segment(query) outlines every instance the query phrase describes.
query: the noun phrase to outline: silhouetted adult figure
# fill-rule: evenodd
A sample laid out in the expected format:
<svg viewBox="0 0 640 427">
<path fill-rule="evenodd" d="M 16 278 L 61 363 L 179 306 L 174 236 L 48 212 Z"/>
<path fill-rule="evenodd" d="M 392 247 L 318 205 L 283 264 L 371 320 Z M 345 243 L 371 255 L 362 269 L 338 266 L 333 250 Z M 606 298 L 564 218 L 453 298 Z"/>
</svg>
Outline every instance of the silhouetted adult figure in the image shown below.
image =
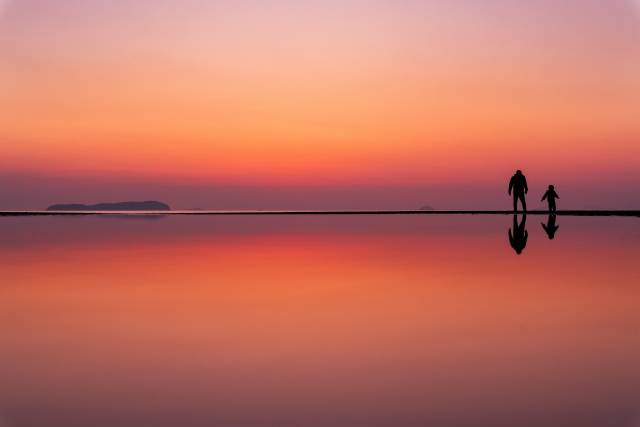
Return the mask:
<svg viewBox="0 0 640 427">
<path fill-rule="evenodd" d="M 514 212 L 517 212 L 517 205 L 519 199 L 522 205 L 523 211 L 526 212 L 527 210 L 525 196 L 528 192 L 528 187 L 526 179 L 521 170 L 517 170 L 515 174 L 512 177 L 509 184 L 509 195 L 513 194 L 514 202 Z"/>
<path fill-rule="evenodd" d="M 556 233 L 559 228 L 560 227 L 556 225 L 556 215 L 554 214 L 550 214 L 548 218 L 548 220 L 547 224 L 541 223 L 541 224 L 549 239 L 552 240 L 555 238 Z"/>
<path fill-rule="evenodd" d="M 519 256 L 523 251 L 527 244 L 528 236 L 528 232 L 526 229 L 526 215 L 523 215 L 522 221 L 519 225 L 517 215 L 513 215 L 513 227 L 509 229 L 509 241 L 511 246 L 516 252 Z"/>
</svg>

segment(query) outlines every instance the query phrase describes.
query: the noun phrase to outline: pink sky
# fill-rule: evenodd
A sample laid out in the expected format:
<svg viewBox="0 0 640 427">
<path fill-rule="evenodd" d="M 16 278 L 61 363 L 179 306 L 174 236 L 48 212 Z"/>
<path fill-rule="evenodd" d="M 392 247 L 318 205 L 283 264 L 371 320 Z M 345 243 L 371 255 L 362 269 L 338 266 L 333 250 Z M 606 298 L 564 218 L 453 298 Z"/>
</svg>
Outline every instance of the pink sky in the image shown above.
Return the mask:
<svg viewBox="0 0 640 427">
<path fill-rule="evenodd" d="M 509 207 L 504 188 L 515 168 L 525 170 L 536 198 L 550 182 L 557 185 L 563 207 L 640 207 L 640 9 L 636 1 L 623 0 L 518 1 L 514 0 L 400 1 L 329 0 L 323 1 L 139 0 L 18 0 L 0 5 L 0 209 L 43 208 L 54 202 L 90 202 L 127 199 L 160 199 L 180 208 L 415 208 L 429 203 L 437 208 Z"/>
</svg>

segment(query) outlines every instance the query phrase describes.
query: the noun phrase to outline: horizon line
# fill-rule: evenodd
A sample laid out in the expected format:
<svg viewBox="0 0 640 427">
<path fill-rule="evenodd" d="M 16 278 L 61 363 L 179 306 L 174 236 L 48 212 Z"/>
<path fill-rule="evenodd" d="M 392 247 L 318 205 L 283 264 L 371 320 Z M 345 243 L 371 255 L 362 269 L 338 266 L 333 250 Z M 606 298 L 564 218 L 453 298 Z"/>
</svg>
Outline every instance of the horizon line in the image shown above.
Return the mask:
<svg viewBox="0 0 640 427">
<path fill-rule="evenodd" d="M 602 210 L 559 210 L 554 213 L 544 210 L 519 211 L 515 212 L 511 210 L 179 210 L 157 211 L 60 211 L 32 210 L 0 211 L 0 216 L 139 216 L 163 216 L 167 215 L 182 216 L 193 216 L 197 215 L 208 216 L 219 216 L 248 215 L 252 216 L 295 215 L 430 215 L 519 215 L 525 214 L 530 215 L 585 216 L 603 217 L 607 216 L 630 217 L 640 217 L 640 210 L 618 210 L 604 209 Z"/>
</svg>

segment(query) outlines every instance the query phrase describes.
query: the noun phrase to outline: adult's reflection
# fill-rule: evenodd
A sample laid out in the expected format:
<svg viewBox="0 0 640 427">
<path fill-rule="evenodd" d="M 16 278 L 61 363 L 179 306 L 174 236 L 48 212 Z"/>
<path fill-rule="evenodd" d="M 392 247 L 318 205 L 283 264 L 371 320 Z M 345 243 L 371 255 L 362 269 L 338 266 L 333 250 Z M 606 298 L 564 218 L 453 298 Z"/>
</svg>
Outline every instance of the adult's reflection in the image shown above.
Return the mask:
<svg viewBox="0 0 640 427">
<path fill-rule="evenodd" d="M 541 223 L 541 224 L 549 239 L 552 240 L 555 238 L 555 235 L 559 227 L 556 223 L 556 215 L 554 214 L 550 214 L 548 218 L 547 224 Z"/>
<path fill-rule="evenodd" d="M 528 236 L 528 232 L 526 229 L 526 215 L 523 215 L 522 220 L 519 224 L 517 215 L 513 215 L 513 226 L 509 230 L 509 241 L 511 246 L 519 256 L 523 251 L 527 244 Z"/>
</svg>

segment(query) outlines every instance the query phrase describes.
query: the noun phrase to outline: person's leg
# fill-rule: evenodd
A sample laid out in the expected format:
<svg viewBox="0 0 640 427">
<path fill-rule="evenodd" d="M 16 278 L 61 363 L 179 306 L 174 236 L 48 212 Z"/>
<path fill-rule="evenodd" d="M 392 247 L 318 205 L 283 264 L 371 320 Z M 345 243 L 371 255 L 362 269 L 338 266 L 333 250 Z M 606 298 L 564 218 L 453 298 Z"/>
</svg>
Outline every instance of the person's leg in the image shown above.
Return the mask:
<svg viewBox="0 0 640 427">
<path fill-rule="evenodd" d="M 527 208 L 526 201 L 524 193 L 520 195 L 520 199 L 522 204 L 523 210 L 525 213 L 527 210 Z"/>
<path fill-rule="evenodd" d="M 517 212 L 518 195 L 516 194 L 514 194 L 513 197 L 513 211 L 516 212 Z"/>
</svg>

